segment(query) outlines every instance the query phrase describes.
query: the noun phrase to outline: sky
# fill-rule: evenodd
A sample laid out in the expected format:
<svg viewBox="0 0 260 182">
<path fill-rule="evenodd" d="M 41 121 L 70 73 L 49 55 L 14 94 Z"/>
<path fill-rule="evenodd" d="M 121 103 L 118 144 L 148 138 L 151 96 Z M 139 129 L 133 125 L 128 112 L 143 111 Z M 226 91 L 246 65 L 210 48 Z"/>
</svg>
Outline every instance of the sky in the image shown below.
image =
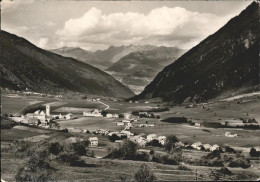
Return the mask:
<svg viewBox="0 0 260 182">
<path fill-rule="evenodd" d="M 129 44 L 142 45 L 149 44 L 157 46 L 162 46 L 177 47 L 185 49 L 190 49 L 208 36 L 215 32 L 229 21 L 232 17 L 236 16 L 253 1 L 89 1 L 27 0 L 3 0 L 1 4 L 1 29 L 25 38 L 37 46 L 46 49 L 53 49 L 65 46 L 74 47 L 79 47 L 92 51 L 105 49 L 112 45 L 114 46 L 131 45 Z"/>
</svg>

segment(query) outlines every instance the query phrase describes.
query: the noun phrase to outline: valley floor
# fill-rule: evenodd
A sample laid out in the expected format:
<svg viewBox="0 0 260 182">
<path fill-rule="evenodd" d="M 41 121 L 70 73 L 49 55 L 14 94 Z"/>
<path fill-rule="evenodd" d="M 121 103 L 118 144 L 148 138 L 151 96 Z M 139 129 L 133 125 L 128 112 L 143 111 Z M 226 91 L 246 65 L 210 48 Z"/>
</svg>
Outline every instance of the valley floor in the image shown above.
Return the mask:
<svg viewBox="0 0 260 182">
<path fill-rule="evenodd" d="M 255 118 L 260 125 L 260 98 L 257 94 L 243 99 L 243 101 L 238 103 L 237 100 L 229 100 L 222 102 L 209 103 L 202 105 L 194 105 L 187 107 L 187 105 L 182 105 L 171 107 L 169 111 L 154 113 L 160 116 L 160 119 L 152 118 L 138 118 L 136 124 L 151 124 L 156 127 L 133 127 L 130 131 L 137 134 L 143 133 L 147 135 L 152 134 L 162 135 L 166 136 L 175 134 L 181 142 L 191 144 L 195 142 L 200 142 L 203 144 L 216 144 L 222 147 L 229 146 L 241 152 L 246 158 L 251 159 L 252 165 L 248 169 L 236 168 L 227 168 L 234 174 L 231 176 L 222 176 L 220 180 L 244 180 L 255 180 L 260 177 L 260 159 L 249 157 L 249 150 L 253 147 L 260 151 L 260 129 L 252 130 L 237 128 L 223 128 L 197 127 L 184 123 L 174 124 L 161 121 L 170 117 L 185 117 L 189 120 L 201 124 L 205 121 L 210 122 L 223 122 L 227 120 L 230 122 L 239 118 Z M 131 161 L 103 158 L 108 154 L 109 148 L 119 145 L 110 141 L 107 136 L 98 135 L 99 143 L 99 147 L 89 147 L 89 150 L 95 152 L 95 157 L 82 156 L 81 159 L 85 161 L 89 166 L 85 167 L 74 167 L 62 164 L 54 160 L 49 163 L 53 169 L 50 174 L 53 179 L 60 181 L 71 181 L 75 180 L 80 181 L 120 181 L 120 177 L 124 177 L 129 180 L 134 180 L 133 176 L 140 165 L 144 163 L 148 165 L 156 177 L 157 181 L 209 180 L 214 180 L 210 172 L 221 168 L 219 167 L 198 166 L 182 163 L 187 166 L 188 170 L 179 169 L 177 165 L 168 165 L 151 162 Z M 89 101 L 80 99 L 63 99 L 35 97 L 29 96 L 9 97 L 2 95 L 3 113 L 10 114 L 25 114 L 24 112 L 33 110 L 33 107 L 42 107 L 48 103 L 53 103 L 52 110 L 56 114 L 69 112 L 78 117 L 76 119 L 62 120 L 57 121 L 62 128 L 88 129 L 103 129 L 113 131 L 120 131 L 124 129 L 124 126 L 118 126 L 114 123 L 123 120 L 119 118 L 91 117 L 82 117 L 82 111 L 85 109 L 105 109 L 109 113 L 131 113 L 134 111 L 147 110 L 161 106 L 166 106 L 165 103 L 131 103 L 120 101 L 101 100 L 102 103 Z M 50 130 L 34 127 L 17 125 L 11 129 L 1 129 L 1 149 L 2 153 L 1 162 L 1 178 L 7 181 L 14 181 L 17 173 L 27 162 L 28 158 L 20 158 L 14 155 L 8 148 L 15 140 L 24 139 L 29 137 L 46 135 L 49 136 L 60 135 L 59 131 Z M 181 154 L 185 157 L 192 156 L 198 158 L 202 158 L 210 152 L 184 149 Z M 163 148 L 153 147 L 140 147 L 139 150 L 148 151 L 153 150 L 159 153 L 167 153 Z M 93 135 L 89 133 L 69 133 L 68 135 L 76 136 L 82 138 L 87 138 Z M 238 134 L 238 137 L 225 137 L 227 131 Z"/>
</svg>

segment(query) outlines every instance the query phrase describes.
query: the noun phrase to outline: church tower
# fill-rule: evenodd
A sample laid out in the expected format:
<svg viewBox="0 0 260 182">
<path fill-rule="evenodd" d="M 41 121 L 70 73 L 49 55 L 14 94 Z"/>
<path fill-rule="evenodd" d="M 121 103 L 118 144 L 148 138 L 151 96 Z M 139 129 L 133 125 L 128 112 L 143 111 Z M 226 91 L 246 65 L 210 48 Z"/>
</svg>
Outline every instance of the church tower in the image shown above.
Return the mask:
<svg viewBox="0 0 260 182">
<path fill-rule="evenodd" d="M 48 105 L 46 105 L 46 115 L 49 116 L 50 116 L 50 106 Z"/>
</svg>

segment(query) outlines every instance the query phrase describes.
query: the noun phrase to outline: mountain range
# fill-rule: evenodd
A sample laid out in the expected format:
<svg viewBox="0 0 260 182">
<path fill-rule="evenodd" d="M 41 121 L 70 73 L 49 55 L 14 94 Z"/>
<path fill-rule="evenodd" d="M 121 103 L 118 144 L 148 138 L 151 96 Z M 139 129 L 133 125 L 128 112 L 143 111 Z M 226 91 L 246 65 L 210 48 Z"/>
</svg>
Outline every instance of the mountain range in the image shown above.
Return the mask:
<svg viewBox="0 0 260 182">
<path fill-rule="evenodd" d="M 156 47 L 157 46 L 147 45 L 131 45 L 127 46 L 111 46 L 107 49 L 103 50 L 98 50 L 94 52 L 89 51 L 81 48 L 79 47 L 63 47 L 58 49 L 54 49 L 48 50 L 54 53 L 62 55 L 67 57 L 71 57 L 78 60 L 91 65 L 98 68 L 102 70 L 104 70 L 108 68 L 123 57 L 132 52 L 139 51 L 150 50 Z"/>
<path fill-rule="evenodd" d="M 143 92 L 132 99 L 139 99 L 162 98 L 163 100 L 175 103 L 180 103 L 184 101 L 195 102 L 200 102 L 238 92 L 244 92 L 248 91 L 259 90 L 259 8 L 258 3 L 254 2 L 239 14 L 240 15 L 233 18 L 219 30 L 205 39 L 197 45 L 184 54 L 173 63 L 163 69 L 148 86 L 146 86 Z"/>
<path fill-rule="evenodd" d="M 23 90 L 26 88 L 33 91 L 49 93 L 68 92 L 66 91 L 78 92 L 95 95 L 126 98 L 134 95 L 134 93 L 127 87 L 123 85 L 111 76 L 97 68 L 72 58 L 64 57 L 39 48 L 35 46 L 25 39 L 4 31 L 0 31 L 0 56 L 1 88 L 8 88 L 16 90 Z"/>
<path fill-rule="evenodd" d="M 160 46 L 162 47 L 155 47 L 150 50 L 139 51 L 133 52 L 123 57 L 112 65 L 112 66 L 105 70 L 105 71 L 113 76 L 122 83 L 132 89 L 135 93 L 139 93 L 143 90 L 145 86 L 149 84 L 154 78 L 163 68 L 169 64 L 174 62 L 180 55 L 184 53 L 185 50 L 173 47 L 166 47 Z"/>
</svg>

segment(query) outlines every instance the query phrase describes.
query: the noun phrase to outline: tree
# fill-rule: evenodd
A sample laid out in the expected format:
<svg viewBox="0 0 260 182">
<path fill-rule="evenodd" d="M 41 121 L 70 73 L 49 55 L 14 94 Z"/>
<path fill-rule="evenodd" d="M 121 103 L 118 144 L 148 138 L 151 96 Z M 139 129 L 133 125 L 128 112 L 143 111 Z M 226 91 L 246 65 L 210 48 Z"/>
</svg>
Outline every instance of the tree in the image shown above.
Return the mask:
<svg viewBox="0 0 260 182">
<path fill-rule="evenodd" d="M 148 166 L 143 164 L 144 165 L 141 165 L 139 169 L 135 174 L 134 176 L 136 181 L 139 182 L 152 182 L 156 179 L 155 178 L 154 174 L 150 171 Z"/>
<path fill-rule="evenodd" d="M 179 141 L 179 140 L 175 135 L 171 135 L 167 137 L 166 140 L 165 147 L 167 151 L 171 151 L 173 147 L 174 149 L 175 147 L 175 143 Z"/>
<path fill-rule="evenodd" d="M 125 140 L 122 145 L 120 149 L 122 153 L 124 159 L 131 159 L 135 156 L 137 149 L 137 145 L 133 142 L 129 140 Z"/>
<path fill-rule="evenodd" d="M 249 151 L 250 156 L 255 157 L 259 157 L 260 156 L 260 152 L 255 149 L 256 148 L 251 148 L 250 153 Z"/>
</svg>

